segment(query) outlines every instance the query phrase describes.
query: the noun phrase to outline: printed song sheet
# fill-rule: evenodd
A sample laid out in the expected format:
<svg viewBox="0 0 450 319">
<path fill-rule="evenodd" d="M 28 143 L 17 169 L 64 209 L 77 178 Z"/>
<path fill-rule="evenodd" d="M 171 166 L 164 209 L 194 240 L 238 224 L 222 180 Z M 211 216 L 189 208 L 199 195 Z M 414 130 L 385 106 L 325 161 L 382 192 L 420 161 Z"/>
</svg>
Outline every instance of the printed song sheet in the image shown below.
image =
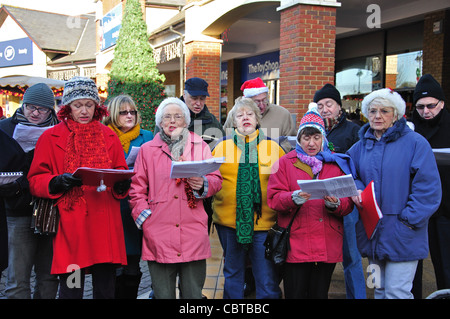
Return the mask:
<svg viewBox="0 0 450 319">
<path fill-rule="evenodd" d="M 351 174 L 326 179 L 304 180 L 298 180 L 297 182 L 303 192 L 311 194 L 311 199 L 323 199 L 324 196 L 334 196 L 338 198 L 342 198 L 354 196 L 358 195 L 358 194 L 354 180 Z"/>
<path fill-rule="evenodd" d="M 219 169 L 220 165 L 225 162 L 224 156 L 219 158 L 212 158 L 200 161 L 181 161 L 179 162 L 173 161 L 172 164 L 170 176 L 172 178 L 179 178 L 198 177 L 203 176 L 216 170 Z"/>
<path fill-rule="evenodd" d="M 4 185 L 13 182 L 22 176 L 23 176 L 23 172 L 0 172 L 0 185 Z"/>
<path fill-rule="evenodd" d="M 437 164 L 440 165 L 450 165 L 450 148 L 437 148 L 433 149 L 433 152 L 435 156 Z"/>
<path fill-rule="evenodd" d="M 48 129 L 53 126 L 45 127 L 37 127 L 24 125 L 20 123 L 16 125 L 13 135 L 13 137 L 19 144 L 26 153 L 35 148 L 37 141 L 44 131 Z"/>
</svg>

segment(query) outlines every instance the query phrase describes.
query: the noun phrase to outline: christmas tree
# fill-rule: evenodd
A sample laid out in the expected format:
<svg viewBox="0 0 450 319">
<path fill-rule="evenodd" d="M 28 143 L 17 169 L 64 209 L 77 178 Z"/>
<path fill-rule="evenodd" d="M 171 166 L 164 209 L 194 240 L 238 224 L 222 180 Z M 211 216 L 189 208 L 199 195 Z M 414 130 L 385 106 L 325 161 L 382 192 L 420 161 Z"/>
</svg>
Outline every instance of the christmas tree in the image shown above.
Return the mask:
<svg viewBox="0 0 450 319">
<path fill-rule="evenodd" d="M 121 94 L 125 94 L 130 95 L 135 102 L 138 108 L 142 118 L 141 128 L 154 131 L 154 117 L 156 109 L 161 102 L 166 97 L 163 84 L 165 77 L 160 74 L 153 57 L 153 51 L 148 40 L 146 23 L 143 18 L 141 6 L 139 0 L 127 0 L 125 10 L 119 35 L 114 52 L 114 58 L 110 72 L 110 78 L 108 82 L 108 99 Z"/>
</svg>

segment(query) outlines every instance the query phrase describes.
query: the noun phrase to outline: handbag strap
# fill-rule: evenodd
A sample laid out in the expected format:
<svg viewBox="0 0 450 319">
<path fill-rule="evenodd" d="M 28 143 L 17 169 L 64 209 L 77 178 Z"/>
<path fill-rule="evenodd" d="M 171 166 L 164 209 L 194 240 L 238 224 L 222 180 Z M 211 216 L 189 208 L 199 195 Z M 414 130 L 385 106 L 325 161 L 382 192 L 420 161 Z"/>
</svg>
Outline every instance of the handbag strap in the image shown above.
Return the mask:
<svg viewBox="0 0 450 319">
<path fill-rule="evenodd" d="M 291 220 L 287 228 L 287 229 L 289 232 L 292 225 L 295 218 L 295 217 L 299 211 L 301 207 L 302 206 L 298 207 Z"/>
</svg>

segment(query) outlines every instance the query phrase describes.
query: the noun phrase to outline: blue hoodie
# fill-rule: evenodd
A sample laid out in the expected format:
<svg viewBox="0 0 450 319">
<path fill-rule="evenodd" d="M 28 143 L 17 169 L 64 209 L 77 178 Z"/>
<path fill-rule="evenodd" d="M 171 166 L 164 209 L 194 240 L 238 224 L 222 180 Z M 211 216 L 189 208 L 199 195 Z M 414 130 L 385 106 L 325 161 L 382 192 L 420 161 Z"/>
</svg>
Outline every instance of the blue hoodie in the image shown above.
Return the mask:
<svg viewBox="0 0 450 319">
<path fill-rule="evenodd" d="M 353 159 L 358 176 L 356 181 L 357 188 L 363 190 L 373 179 L 377 200 L 383 215 L 373 238 L 369 241 L 360 219 L 356 224 L 357 244 L 362 256 L 380 260 L 407 261 L 423 259 L 428 256 L 428 238 L 427 231 L 429 218 L 438 209 L 441 199 L 440 179 L 434 155 L 428 142 L 419 134 L 411 130 L 406 124 L 406 120 L 402 118 L 394 123 L 393 127 L 388 129 L 378 142 L 368 124 L 364 125 L 359 132 L 360 139 L 347 153 Z"/>
</svg>

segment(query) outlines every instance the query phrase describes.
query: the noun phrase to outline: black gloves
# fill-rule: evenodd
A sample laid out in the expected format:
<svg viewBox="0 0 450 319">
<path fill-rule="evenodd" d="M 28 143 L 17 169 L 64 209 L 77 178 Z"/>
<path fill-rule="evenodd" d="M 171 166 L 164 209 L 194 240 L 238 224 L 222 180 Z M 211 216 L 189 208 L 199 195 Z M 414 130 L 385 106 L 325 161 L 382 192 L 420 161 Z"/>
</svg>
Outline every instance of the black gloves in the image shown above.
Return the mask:
<svg viewBox="0 0 450 319">
<path fill-rule="evenodd" d="M 20 193 L 21 189 L 20 184 L 16 181 L 6 184 L 0 185 L 0 197 L 11 197 Z"/>
<path fill-rule="evenodd" d="M 62 193 L 67 191 L 74 187 L 83 185 L 82 184 L 82 180 L 73 176 L 73 175 L 69 173 L 65 173 L 57 176 L 52 179 L 51 180 L 49 184 L 49 192 L 52 194 Z"/>
<path fill-rule="evenodd" d="M 131 179 L 127 179 L 129 180 L 125 180 L 117 182 L 114 184 L 113 189 L 117 194 L 121 195 L 125 193 L 129 190 L 131 183 Z"/>
</svg>

